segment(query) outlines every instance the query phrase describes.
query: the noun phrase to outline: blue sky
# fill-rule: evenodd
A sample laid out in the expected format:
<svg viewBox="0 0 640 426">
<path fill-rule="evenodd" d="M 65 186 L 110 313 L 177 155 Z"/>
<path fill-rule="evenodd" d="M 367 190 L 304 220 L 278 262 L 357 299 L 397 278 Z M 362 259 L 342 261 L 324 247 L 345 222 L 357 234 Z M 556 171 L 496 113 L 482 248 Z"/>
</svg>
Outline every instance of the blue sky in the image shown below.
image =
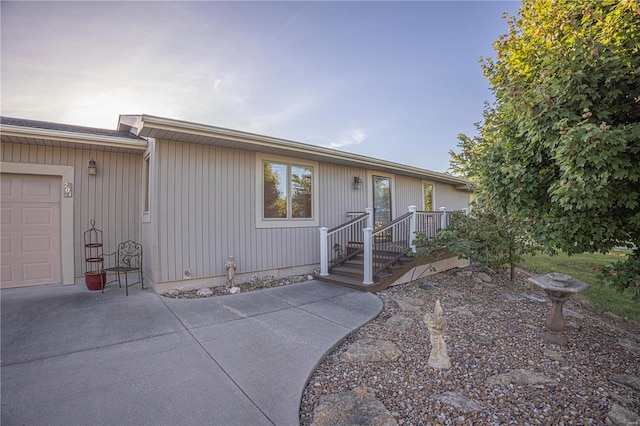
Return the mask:
<svg viewBox="0 0 640 426">
<path fill-rule="evenodd" d="M 473 135 L 485 102 L 493 99 L 479 63 L 480 57 L 494 57 L 492 42 L 508 30 L 501 13 L 517 14 L 518 2 L 50 2 L 1 2 L 1 115 L 114 129 L 120 114 L 150 114 L 257 133 L 332 148 L 442 172 L 449 167 L 449 150 L 456 148 L 458 133 Z"/>
</svg>

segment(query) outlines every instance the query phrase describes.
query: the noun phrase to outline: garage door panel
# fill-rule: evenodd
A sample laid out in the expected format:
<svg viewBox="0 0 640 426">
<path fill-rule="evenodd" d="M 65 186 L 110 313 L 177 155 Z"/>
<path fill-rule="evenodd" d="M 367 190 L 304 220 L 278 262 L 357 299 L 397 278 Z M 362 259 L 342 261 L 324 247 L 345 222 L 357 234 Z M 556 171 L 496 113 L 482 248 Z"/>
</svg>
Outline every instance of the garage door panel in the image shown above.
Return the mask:
<svg viewBox="0 0 640 426">
<path fill-rule="evenodd" d="M 24 254 L 50 254 L 55 250 L 53 243 L 54 238 L 50 235 L 30 235 L 28 236 L 23 236 L 22 241 L 22 248 L 21 252 Z"/>
<path fill-rule="evenodd" d="M 48 262 L 33 262 L 29 263 L 24 263 L 22 266 L 22 276 L 24 280 L 28 280 L 30 281 L 47 279 L 51 276 L 52 272 L 51 264 Z"/>
<path fill-rule="evenodd" d="M 61 283 L 60 196 L 59 192 L 61 183 L 60 177 L 32 175 L 13 175 L 2 174 L 2 220 L 1 263 L 2 267 L 1 284 L 2 288 L 35 285 Z"/>
<path fill-rule="evenodd" d="M 3 263 L 0 267 L 0 279 L 4 286 L 6 282 L 8 287 L 9 285 L 7 284 L 15 282 L 14 281 L 13 274 L 13 265 L 9 264 L 5 264 Z"/>
<path fill-rule="evenodd" d="M 0 224 L 3 225 L 11 225 L 13 220 L 12 209 L 7 207 L 4 207 L 0 208 Z"/>
<path fill-rule="evenodd" d="M 55 212 L 57 206 L 48 206 L 46 207 L 41 207 L 37 208 L 33 207 L 26 207 L 22 208 L 22 216 L 20 225 L 27 226 L 41 226 L 52 227 L 55 229 L 59 228 L 59 217 L 57 221 Z"/>
<path fill-rule="evenodd" d="M 33 176 L 23 180 L 22 183 L 21 199 L 23 202 L 27 202 L 31 201 L 39 203 L 44 202 L 55 202 L 59 200 L 59 195 L 57 181 L 54 189 L 54 181 L 43 179 L 39 176 Z"/>
<path fill-rule="evenodd" d="M 8 236 L 2 235 L 2 237 L 0 237 L 0 251 L 3 255 L 7 255 L 12 253 L 13 251 L 13 238 L 12 236 Z"/>
<path fill-rule="evenodd" d="M 13 193 L 14 185 L 14 179 L 10 177 L 5 178 L 3 177 L 0 188 L 0 195 L 4 198 L 2 199 L 7 199 L 11 197 Z"/>
</svg>

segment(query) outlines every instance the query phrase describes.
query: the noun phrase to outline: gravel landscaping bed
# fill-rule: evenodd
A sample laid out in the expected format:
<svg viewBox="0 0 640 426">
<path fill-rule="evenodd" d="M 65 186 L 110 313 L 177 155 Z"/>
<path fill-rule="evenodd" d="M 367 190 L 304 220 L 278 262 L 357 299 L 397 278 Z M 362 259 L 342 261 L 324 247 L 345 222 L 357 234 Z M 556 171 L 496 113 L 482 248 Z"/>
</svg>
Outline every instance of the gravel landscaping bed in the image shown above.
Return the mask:
<svg viewBox="0 0 640 426">
<path fill-rule="evenodd" d="M 505 274 L 492 275 L 490 283 L 479 283 L 478 274 L 468 269 L 435 274 L 424 280 L 390 288 L 377 294 L 385 304 L 378 317 L 347 337 L 318 367 L 310 378 L 301 402 L 301 425 L 312 425 L 314 409 L 332 400 L 333 396 L 357 389 L 351 396 L 368 392 L 383 404 L 393 420 L 401 425 L 477 424 L 596 425 L 635 421 L 640 410 L 640 330 L 639 324 L 591 312 L 575 298 L 565 304 L 567 346 L 561 347 L 541 340 L 550 303 L 540 289 L 527 283 L 525 273 L 519 273 L 515 283 L 510 283 Z M 424 314 L 432 312 L 437 298 L 441 301 L 447 323 L 445 339 L 452 367 L 447 370 L 437 370 L 427 365 L 431 348 L 429 331 L 423 320 Z M 367 343 L 381 341 L 388 345 L 394 344 L 403 353 L 395 360 L 359 360 L 351 356 L 352 345 L 361 341 Z M 528 380 L 516 377 L 523 372 L 532 376 Z"/>
<path fill-rule="evenodd" d="M 313 280 L 313 275 L 296 275 L 278 279 L 270 275 L 264 276 L 258 275 L 252 276 L 250 280 L 246 282 L 238 284 L 237 285 L 241 293 L 262 289 L 287 285 L 306 281 Z M 164 292 L 162 296 L 173 298 L 183 299 L 204 298 L 209 297 L 222 296 L 231 294 L 230 289 L 226 286 L 216 286 L 214 287 L 206 287 L 187 290 L 181 290 L 175 289 Z"/>
</svg>

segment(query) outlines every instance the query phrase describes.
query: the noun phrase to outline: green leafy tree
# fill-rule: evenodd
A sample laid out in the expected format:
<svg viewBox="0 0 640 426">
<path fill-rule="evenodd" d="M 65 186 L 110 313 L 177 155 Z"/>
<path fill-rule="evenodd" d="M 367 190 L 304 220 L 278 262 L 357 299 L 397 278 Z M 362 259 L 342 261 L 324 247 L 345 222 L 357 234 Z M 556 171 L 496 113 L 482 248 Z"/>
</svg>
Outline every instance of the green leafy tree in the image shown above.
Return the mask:
<svg viewBox="0 0 640 426">
<path fill-rule="evenodd" d="M 476 188 L 478 198 L 497 210 L 518 216 L 535 239 L 549 251 L 560 249 L 569 253 L 607 251 L 618 245 L 640 246 L 640 10 L 637 0 L 524 0 L 518 17 L 508 17 L 509 31 L 494 43 L 496 58 L 483 60 L 483 68 L 496 99 L 495 104 L 485 106 L 483 122 L 476 137 L 459 136 L 461 152 L 453 154 L 452 169 L 470 179 Z"/>
<path fill-rule="evenodd" d="M 469 215 L 455 211 L 449 225 L 446 229 L 440 230 L 433 239 L 429 239 L 425 234 L 418 233 L 414 243 L 419 250 L 419 255 L 428 255 L 443 248 L 480 265 L 484 268 L 509 268 L 511 281 L 515 280 L 515 267 L 522 259 L 522 255 L 532 251 L 532 245 L 516 218 L 510 217 L 487 208 L 475 206 Z"/>
</svg>

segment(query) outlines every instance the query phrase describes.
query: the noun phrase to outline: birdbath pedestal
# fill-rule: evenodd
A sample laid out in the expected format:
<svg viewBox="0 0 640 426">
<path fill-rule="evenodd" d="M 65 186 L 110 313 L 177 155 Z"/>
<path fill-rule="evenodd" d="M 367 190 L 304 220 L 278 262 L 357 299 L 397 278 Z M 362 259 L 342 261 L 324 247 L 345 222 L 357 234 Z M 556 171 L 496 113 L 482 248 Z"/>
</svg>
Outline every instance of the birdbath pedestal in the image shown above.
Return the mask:
<svg viewBox="0 0 640 426">
<path fill-rule="evenodd" d="M 543 339 L 554 344 L 563 345 L 567 345 L 567 337 L 563 334 L 565 327 L 565 320 L 563 314 L 563 305 L 572 295 L 587 289 L 590 285 L 573 278 L 568 275 L 557 273 L 550 273 L 529 278 L 529 281 L 542 288 L 552 302 L 552 307 L 546 318 L 547 331 L 542 334 Z"/>
</svg>

